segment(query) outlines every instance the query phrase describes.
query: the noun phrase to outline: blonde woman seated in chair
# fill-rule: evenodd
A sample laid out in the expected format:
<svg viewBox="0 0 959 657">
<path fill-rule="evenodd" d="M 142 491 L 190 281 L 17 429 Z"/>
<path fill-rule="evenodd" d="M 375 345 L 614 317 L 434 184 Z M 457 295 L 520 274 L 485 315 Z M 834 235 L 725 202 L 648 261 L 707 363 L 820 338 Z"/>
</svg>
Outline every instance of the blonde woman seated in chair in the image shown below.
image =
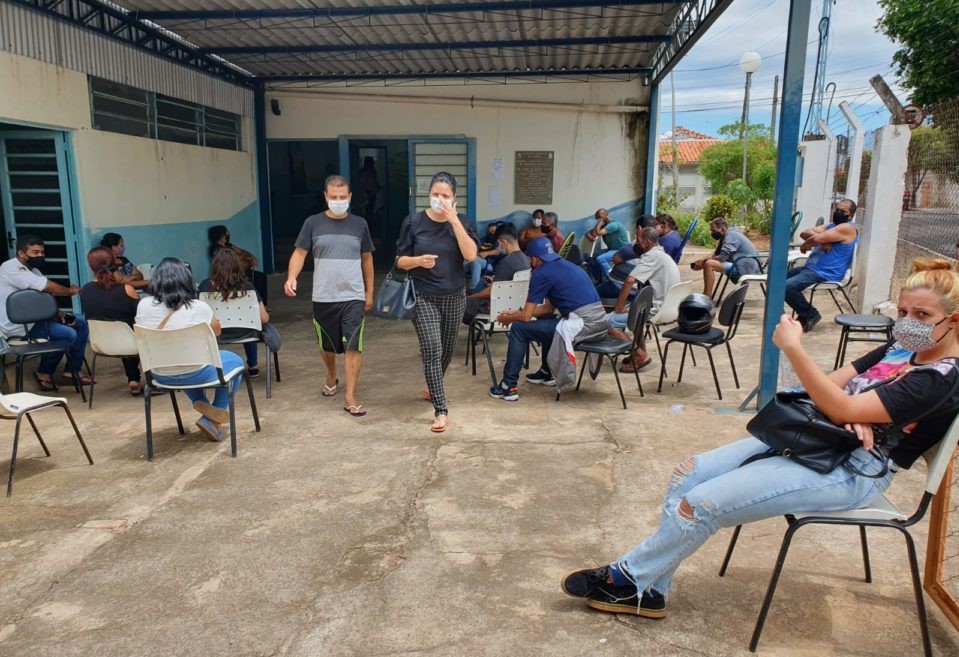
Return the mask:
<svg viewBox="0 0 959 657">
<path fill-rule="evenodd" d="M 959 408 L 959 396 L 955 384 L 959 375 L 959 277 L 945 260 L 921 260 L 913 263 L 913 274 L 905 281 L 898 302 L 899 317 L 893 332 L 896 340 L 829 374 L 822 372 L 802 345 L 803 327 L 798 321 L 784 314 L 772 338 L 791 364 L 814 404 L 833 422 L 855 431 L 863 445 L 852 454 L 846 465 L 823 475 L 779 455 L 741 465 L 747 458 L 767 452 L 767 445 L 755 438 L 747 438 L 692 457 L 676 466 L 670 479 L 658 528 L 647 539 L 606 566 L 575 571 L 561 580 L 563 592 L 584 599 L 587 606 L 607 612 L 631 614 L 649 618 L 664 618 L 674 572 L 683 561 L 701 547 L 719 529 L 784 515 L 857 509 L 867 505 L 889 487 L 898 469 L 907 468 L 945 436 Z M 907 423 L 927 410 L 931 401 L 951 396 L 937 411 L 891 436 L 878 449 L 889 458 L 888 472 L 868 451 L 874 447 L 874 426 Z"/>
<path fill-rule="evenodd" d="M 214 252 L 211 267 L 211 277 L 201 282 L 198 287 L 199 292 L 212 292 L 226 301 L 239 297 L 246 293 L 256 294 L 264 339 L 272 351 L 278 351 L 280 342 L 278 332 L 269 322 L 270 316 L 260 296 L 246 275 L 246 269 L 240 256 L 233 249 L 220 249 Z M 258 359 L 258 343 L 246 341 L 243 345 L 247 363 L 247 370 L 250 377 L 255 378 L 259 376 Z M 222 337 L 234 339 L 245 337 L 245 329 L 227 329 L 223 330 Z"/>
<path fill-rule="evenodd" d="M 195 298 L 193 278 L 186 264 L 175 258 L 163 258 L 154 270 L 147 290 L 148 295 L 139 302 L 135 322 L 139 326 L 158 330 L 182 328 L 201 323 L 208 323 L 216 336 L 221 334 L 221 328 L 209 305 Z M 225 388 L 215 388 L 214 398 L 211 404 L 204 389 L 187 389 L 183 391 L 201 416 L 196 425 L 207 438 L 218 442 L 225 439 L 220 426 L 229 421 L 229 391 Z M 216 371 L 211 364 L 195 370 L 180 371 L 184 368 L 168 368 L 175 371 L 156 371 L 152 374 L 158 382 L 169 385 L 183 385 L 196 384 L 217 379 Z M 244 367 L 241 358 L 230 351 L 220 350 L 222 369 L 228 371 Z M 231 382 L 235 392 L 242 380 L 242 376 L 237 376 Z"/>
</svg>

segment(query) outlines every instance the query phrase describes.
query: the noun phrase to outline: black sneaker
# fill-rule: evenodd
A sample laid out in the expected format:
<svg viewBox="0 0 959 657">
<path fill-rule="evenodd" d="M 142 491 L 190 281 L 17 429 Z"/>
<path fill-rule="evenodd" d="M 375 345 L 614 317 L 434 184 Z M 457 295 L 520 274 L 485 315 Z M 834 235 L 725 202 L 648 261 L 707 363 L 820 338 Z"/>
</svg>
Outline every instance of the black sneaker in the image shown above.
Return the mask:
<svg viewBox="0 0 959 657">
<path fill-rule="evenodd" d="M 624 613 L 652 619 L 663 619 L 666 614 L 666 598 L 658 592 L 643 592 L 641 602 L 634 585 L 616 586 L 612 582 L 607 565 L 601 568 L 580 570 L 567 575 L 562 582 L 562 590 L 569 595 L 586 599 L 587 606 L 595 609 L 612 613 Z"/>
<path fill-rule="evenodd" d="M 526 375 L 526 381 L 530 383 L 552 387 L 556 387 L 556 384 L 551 373 L 545 370 L 541 369 L 537 371 Z"/>
<path fill-rule="evenodd" d="M 812 315 L 803 322 L 803 331 L 807 333 L 812 331 L 816 324 L 818 324 L 821 319 L 821 314 L 817 313 L 814 315 Z"/>
<path fill-rule="evenodd" d="M 501 399 L 505 401 L 517 401 L 519 397 L 516 387 L 504 388 L 501 383 L 491 387 L 489 393 L 491 397 Z"/>
</svg>

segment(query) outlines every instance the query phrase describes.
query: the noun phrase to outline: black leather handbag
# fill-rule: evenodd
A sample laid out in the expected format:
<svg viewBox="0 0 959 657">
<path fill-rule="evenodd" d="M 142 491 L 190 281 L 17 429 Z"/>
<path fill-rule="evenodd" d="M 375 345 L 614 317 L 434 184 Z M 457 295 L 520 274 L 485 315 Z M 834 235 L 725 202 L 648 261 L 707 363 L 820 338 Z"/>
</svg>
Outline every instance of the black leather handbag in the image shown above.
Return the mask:
<svg viewBox="0 0 959 657">
<path fill-rule="evenodd" d="M 374 298 L 373 311 L 374 316 L 386 319 L 400 320 L 405 319 L 412 319 L 415 313 L 416 296 L 413 278 L 408 273 L 402 281 L 394 277 L 396 268 L 394 264 Z"/>
<path fill-rule="evenodd" d="M 846 464 L 852 453 L 861 446 L 856 433 L 836 425 L 819 410 L 805 392 L 797 393 L 780 392 L 758 412 L 747 425 L 749 433 L 770 447 L 769 451 L 749 457 L 741 465 L 765 458 L 779 455 L 810 469 L 823 474 L 831 472 L 841 466 L 858 475 L 874 478 L 882 478 L 888 471 L 888 457 L 876 448 L 868 452 L 882 463 L 881 471 L 875 474 L 867 474 Z M 880 446 L 886 437 L 895 433 L 908 425 L 933 414 L 952 398 L 959 386 L 959 378 L 948 395 L 944 395 L 938 402 L 915 417 L 901 423 L 874 430 L 875 444 Z M 895 380 L 891 379 L 862 390 L 862 393 Z"/>
<path fill-rule="evenodd" d="M 847 430 L 831 422 L 815 405 L 806 393 L 778 393 L 775 398 L 765 405 L 747 424 L 748 432 L 771 448 L 765 453 L 755 455 L 744 461 L 742 465 L 764 458 L 779 455 L 822 474 L 828 473 L 845 463 L 861 444 L 855 432 Z M 880 477 L 886 474 L 888 467 L 885 456 L 874 449 L 871 453 L 884 463 L 881 474 L 867 476 Z"/>
</svg>

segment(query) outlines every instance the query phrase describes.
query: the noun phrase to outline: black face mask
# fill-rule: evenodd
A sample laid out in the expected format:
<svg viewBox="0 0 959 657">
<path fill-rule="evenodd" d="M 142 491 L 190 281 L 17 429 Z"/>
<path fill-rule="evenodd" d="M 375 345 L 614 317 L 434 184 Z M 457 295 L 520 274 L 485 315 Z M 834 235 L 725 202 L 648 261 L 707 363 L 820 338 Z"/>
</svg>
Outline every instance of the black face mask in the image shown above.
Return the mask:
<svg viewBox="0 0 959 657">
<path fill-rule="evenodd" d="M 45 263 L 45 256 L 37 256 L 35 257 L 28 257 L 27 259 L 26 266 L 31 269 L 40 269 Z"/>
<path fill-rule="evenodd" d="M 543 224 L 541 227 L 542 232 L 547 234 L 552 231 L 552 226 L 547 224 Z"/>
<path fill-rule="evenodd" d="M 715 240 L 720 240 L 722 239 L 724 235 L 722 232 L 716 231 L 711 231 L 711 237 Z"/>
<path fill-rule="evenodd" d="M 832 219 L 834 224 L 840 224 L 848 222 L 852 219 L 837 208 L 833 211 Z"/>
</svg>

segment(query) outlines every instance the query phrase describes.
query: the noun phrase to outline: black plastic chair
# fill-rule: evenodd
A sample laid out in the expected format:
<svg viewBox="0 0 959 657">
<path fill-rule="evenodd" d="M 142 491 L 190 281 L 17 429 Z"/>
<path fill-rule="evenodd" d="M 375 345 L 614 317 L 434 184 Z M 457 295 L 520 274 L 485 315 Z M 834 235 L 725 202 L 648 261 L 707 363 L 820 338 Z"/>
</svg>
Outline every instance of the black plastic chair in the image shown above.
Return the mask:
<svg viewBox="0 0 959 657">
<path fill-rule="evenodd" d="M 15 391 L 22 392 L 24 387 L 23 374 L 25 360 L 55 353 L 66 354 L 73 345 L 68 342 L 51 340 L 44 338 L 29 337 L 29 325 L 57 321 L 59 310 L 55 297 L 48 293 L 30 289 L 16 291 L 7 297 L 6 306 L 7 315 L 10 322 L 24 325 L 25 336 L 7 337 L 10 353 L 15 356 L 16 374 Z M 82 401 L 86 402 L 86 396 L 80 383 L 80 364 L 71 362 L 74 387 L 81 396 Z"/>
<path fill-rule="evenodd" d="M 626 325 L 633 335 L 632 340 L 625 340 L 607 335 L 602 341 L 578 343 L 573 349 L 586 353 L 577 381 L 576 391 L 579 391 L 588 363 L 590 366 L 590 377 L 595 380 L 599 373 L 604 359 L 609 359 L 624 409 L 628 409 L 617 366 L 617 362 L 620 357 L 629 356 L 639 344 L 649 319 L 654 293 L 653 289 L 647 286 L 641 290 L 631 304 Z M 634 374 L 641 397 L 645 397 L 638 371 L 634 369 Z M 557 401 L 561 395 L 557 392 Z M 594 357 L 599 358 L 594 362 Z"/>
<path fill-rule="evenodd" d="M 681 382 L 687 352 L 694 347 L 704 347 L 708 357 L 718 397 L 722 400 L 722 393 L 711 350 L 716 346 L 726 345 L 736 389 L 740 387 L 734 359 L 729 343 L 736 335 L 743 310 L 748 286 L 740 286 L 723 301 L 718 314 L 717 323 L 726 328 L 726 330 L 714 326 L 704 333 L 694 334 L 683 333 L 679 328 L 668 330 L 662 336 L 668 340 L 665 344 L 659 381 L 657 392 L 661 393 L 669 347 L 674 342 L 683 343 L 683 353 L 677 383 Z"/>
</svg>

